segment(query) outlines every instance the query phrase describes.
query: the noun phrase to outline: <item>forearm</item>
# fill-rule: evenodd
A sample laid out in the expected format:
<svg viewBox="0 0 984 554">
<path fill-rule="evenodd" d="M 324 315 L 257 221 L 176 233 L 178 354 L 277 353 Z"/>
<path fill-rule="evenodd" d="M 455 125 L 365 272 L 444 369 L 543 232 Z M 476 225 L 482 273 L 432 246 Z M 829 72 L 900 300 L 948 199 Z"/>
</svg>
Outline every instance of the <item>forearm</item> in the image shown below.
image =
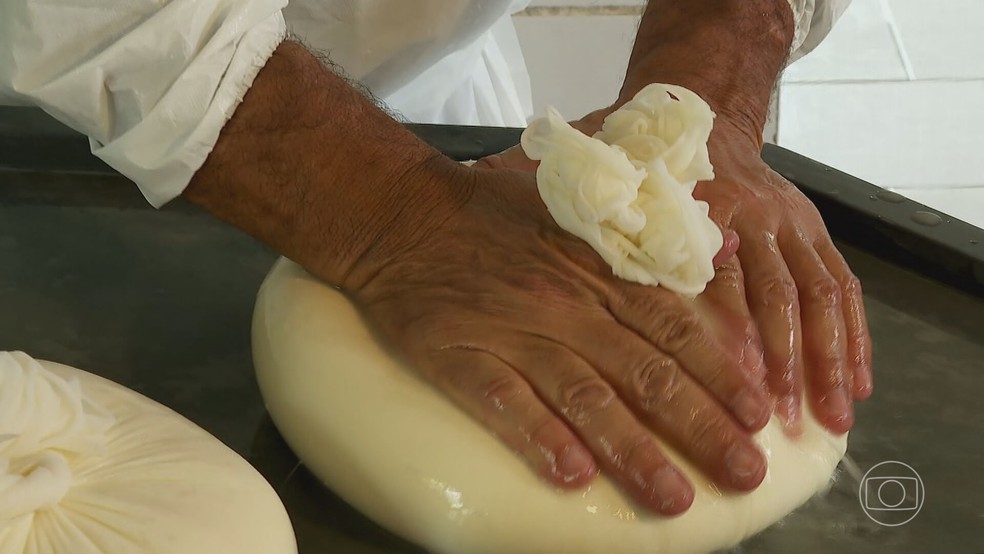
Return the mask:
<svg viewBox="0 0 984 554">
<path fill-rule="evenodd" d="M 766 117 L 770 96 L 787 57 L 794 32 L 794 22 L 787 0 L 650 0 L 643 16 L 630 59 L 624 84 L 619 97 L 619 104 L 629 100 L 636 92 L 649 83 L 658 82 L 682 85 L 700 94 L 718 115 L 726 118 L 749 133 L 760 132 Z"/>
<path fill-rule="evenodd" d="M 184 193 L 186 197 L 264 242 L 334 284 L 355 288 L 368 277 L 374 262 L 369 258 L 407 246 L 427 233 L 428 223 L 453 208 L 467 191 L 457 178 L 456 165 L 416 138 L 298 44 L 287 41 L 280 46 L 257 77 L 238 109 L 223 129 L 219 141 Z M 413 215 L 428 214 L 428 221 L 410 220 Z M 364 274 L 352 274 L 357 264 Z"/>
</svg>

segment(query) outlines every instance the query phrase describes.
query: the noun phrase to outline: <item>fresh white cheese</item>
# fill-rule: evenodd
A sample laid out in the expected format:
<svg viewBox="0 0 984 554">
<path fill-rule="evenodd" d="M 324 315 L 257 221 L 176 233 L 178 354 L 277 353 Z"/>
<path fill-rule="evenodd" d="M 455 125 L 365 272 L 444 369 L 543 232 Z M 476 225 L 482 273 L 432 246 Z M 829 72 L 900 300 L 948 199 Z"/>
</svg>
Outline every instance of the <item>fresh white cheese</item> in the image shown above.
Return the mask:
<svg viewBox="0 0 984 554">
<path fill-rule="evenodd" d="M 293 531 L 284 507 L 270 485 L 246 461 L 207 432 L 171 410 L 120 385 L 78 369 L 33 359 L 22 352 L 0 352 L 0 554 L 292 554 L 297 552 Z"/>
</svg>

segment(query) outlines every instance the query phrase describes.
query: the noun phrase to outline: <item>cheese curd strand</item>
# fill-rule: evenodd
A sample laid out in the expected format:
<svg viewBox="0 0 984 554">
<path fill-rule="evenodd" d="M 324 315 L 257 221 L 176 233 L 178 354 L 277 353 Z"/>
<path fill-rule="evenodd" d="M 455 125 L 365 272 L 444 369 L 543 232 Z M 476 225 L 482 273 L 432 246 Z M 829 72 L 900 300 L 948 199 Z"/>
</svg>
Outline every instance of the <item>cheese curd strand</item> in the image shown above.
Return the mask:
<svg viewBox="0 0 984 554">
<path fill-rule="evenodd" d="M 647 285 L 661 285 L 686 296 L 697 296 L 714 276 L 713 258 L 723 245 L 722 233 L 708 216 L 708 204 L 694 200 L 692 193 L 698 181 L 714 179 L 706 144 L 713 126 L 714 113 L 700 97 L 681 86 L 654 84 L 643 88 L 632 100 L 606 118 L 601 130 L 591 138 L 573 128 L 554 109 L 548 109 L 546 117 L 533 121 L 523 135 L 522 146 L 529 158 L 541 161 L 537 171 L 538 190 L 548 210 L 560 227 L 588 242 L 621 278 Z"/>
</svg>

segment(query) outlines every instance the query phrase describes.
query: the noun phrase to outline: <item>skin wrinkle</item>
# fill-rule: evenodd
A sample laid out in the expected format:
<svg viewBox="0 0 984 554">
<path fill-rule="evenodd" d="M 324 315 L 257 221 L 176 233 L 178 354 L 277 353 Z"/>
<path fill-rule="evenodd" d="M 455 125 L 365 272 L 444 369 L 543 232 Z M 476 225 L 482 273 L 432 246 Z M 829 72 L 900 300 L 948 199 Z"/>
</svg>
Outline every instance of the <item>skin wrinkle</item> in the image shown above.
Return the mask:
<svg viewBox="0 0 984 554">
<path fill-rule="evenodd" d="M 579 486 L 595 475 L 597 470 L 591 462 L 585 471 L 565 474 L 559 470 L 558 457 L 562 459 L 576 448 L 583 448 L 573 443 L 566 443 L 554 432 L 545 431 L 552 426 L 556 432 L 558 425 L 562 431 L 563 427 L 555 418 L 549 417 L 549 412 L 545 412 L 530 432 L 522 422 L 514 429 L 519 433 L 498 433 L 493 425 L 493 433 L 515 450 L 526 457 L 528 461 L 536 467 L 541 474 L 551 478 L 556 485 Z M 526 382 L 514 374 L 512 382 L 535 396 L 536 391 L 528 387 Z M 505 411 L 499 416 L 514 417 L 515 401 L 504 403 L 513 409 Z M 484 423 L 498 420 L 488 417 L 487 411 L 482 411 L 478 419 Z M 500 363 L 507 364 L 497 359 L 495 355 L 487 352 L 479 352 L 480 355 L 486 355 Z M 461 402 L 461 396 L 455 399 Z M 528 410 L 524 415 L 530 415 Z"/>
<path fill-rule="evenodd" d="M 455 379 L 434 383 L 480 420 L 493 410 L 478 388 L 500 373 L 520 378 L 527 388 L 489 425 L 543 473 L 543 456 L 524 446 L 522 434 L 531 425 L 530 414 L 554 414 L 558 432 L 555 444 L 544 444 L 553 456 L 572 448 L 586 449 L 608 465 L 609 436 L 630 427 L 653 430 L 636 419 L 639 407 L 623 395 L 586 429 L 569 430 L 548 397 L 571 364 L 591 365 L 568 354 L 549 359 L 504 361 L 518 334 L 531 330 L 566 340 L 572 313 L 593 295 L 605 311 L 578 321 L 594 336 L 618 335 L 641 350 L 657 350 L 651 341 L 614 315 L 648 329 L 652 320 L 697 309 L 658 292 L 641 294 L 577 255 L 581 243 L 564 239 L 538 201 L 529 175 L 501 170 L 463 169 L 437 155 L 296 44 L 285 43 L 262 70 L 185 195 L 273 247 L 352 296 L 388 342 L 395 345 L 429 379 L 441 371 Z M 644 19 L 623 90 L 627 97 L 638 84 L 658 80 L 687 86 L 709 100 L 719 113 L 713 156 L 722 156 L 721 173 L 713 186 L 699 186 L 701 199 L 736 206 L 734 225 L 747 225 L 753 209 L 741 208 L 752 201 L 772 206 L 758 215 L 771 222 L 775 212 L 798 209 L 805 200 L 787 197 L 796 191 L 757 166 L 764 107 L 789 47 L 784 33 L 791 33 L 791 15 L 780 19 L 785 26 L 746 14 L 778 12 L 777 0 L 651 0 L 650 9 L 673 8 Z M 672 514 L 686 508 L 688 489 L 658 478 L 651 459 L 627 472 L 607 470 L 649 509 L 660 510 L 674 502 Z M 681 384 L 700 374 L 706 354 L 700 348 L 676 359 Z M 722 420 L 733 424 L 732 418 L 694 378 L 693 398 Z M 626 355 L 616 340 L 597 354 L 598 366 L 615 367 Z M 728 445 L 696 445 L 683 429 L 676 438 L 687 458 Z M 681 401 L 668 406 L 662 416 L 677 422 L 693 418 L 693 411 Z M 726 356 L 705 325 L 701 330 L 707 349 Z M 647 476 L 635 489 L 628 485 L 632 473 Z M 746 282 L 761 282 L 760 274 L 745 273 Z M 772 187 L 759 187 L 763 175 L 770 176 Z M 539 270 L 533 281 L 520 275 Z M 637 303 L 633 310 L 625 306 L 627 298 Z M 662 459 L 659 471 L 673 469 Z M 808 211 L 788 215 L 795 221 Z M 440 349 L 449 344 L 469 349 Z M 723 47 L 740 42 L 745 48 Z"/>
<path fill-rule="evenodd" d="M 714 426 L 712 412 L 695 409 L 693 400 L 677 400 L 677 394 L 667 396 L 656 394 L 649 398 L 655 403 L 647 410 L 635 410 L 636 416 L 642 421 L 647 421 L 657 434 L 680 450 L 698 454 L 697 464 L 709 474 L 719 476 L 727 475 L 729 470 L 720 466 L 721 457 L 713 454 L 717 449 L 711 445 L 714 440 L 724 440 L 723 435 L 714 437 L 711 443 L 702 443 L 698 440 L 694 440 L 694 433 L 690 428 L 692 420 L 685 417 L 677 417 L 677 413 L 688 414 L 689 418 L 702 417 L 707 425 Z M 755 485 L 760 470 L 743 470 L 739 473 L 755 476 L 750 481 L 742 481 L 741 475 L 722 481 L 730 487 L 737 487 L 742 490 Z M 628 399 L 637 399 L 629 406 L 639 406 L 638 395 L 634 393 L 630 382 L 624 380 L 619 382 L 616 376 L 612 381 L 624 384 L 619 394 Z M 671 363 L 667 369 L 673 374 L 675 383 L 681 383 L 680 378 L 687 379 L 681 375 L 675 375 L 680 369 Z M 583 348 L 575 351 L 583 358 L 591 362 L 591 356 L 585 354 Z M 768 412 L 762 412 L 759 424 L 763 426 L 768 416 Z M 582 345 L 587 343 L 575 339 L 573 343 Z M 733 430 L 738 431 L 737 421 L 728 425 L 734 425 Z M 732 444 L 733 440 L 725 442 Z"/>
<path fill-rule="evenodd" d="M 662 358 L 654 364 L 671 376 L 669 383 L 664 387 L 660 387 L 665 394 L 637 395 L 648 400 L 643 402 L 641 406 L 642 410 L 637 412 L 637 416 L 650 416 L 657 409 L 656 403 L 660 401 L 665 404 L 672 404 L 677 394 L 669 392 L 678 389 L 676 374 L 679 370 L 672 361 L 667 358 Z M 533 333 L 528 333 L 532 337 L 552 343 L 557 347 L 561 348 L 582 359 L 587 365 L 591 366 L 583 354 L 560 342 L 546 336 Z M 632 397 L 632 392 L 640 392 L 631 388 L 635 383 L 629 383 L 629 389 L 622 391 L 622 397 Z M 599 372 L 602 374 L 612 373 L 612 370 Z M 647 369 L 653 367 L 647 365 Z M 630 402 L 628 406 L 634 406 Z M 659 371 L 655 369 L 651 371 Z"/>
<path fill-rule="evenodd" d="M 372 242 L 386 227 L 392 231 L 394 219 L 403 215 L 399 207 L 426 201 L 435 215 L 455 209 L 454 190 L 434 186 L 435 176 L 457 166 L 445 159 L 440 170 L 434 166 L 436 151 L 415 141 L 411 134 L 379 111 L 343 81 L 322 66 L 299 45 L 285 41 L 268 62 L 223 132 L 236 139 L 237 145 L 221 139 L 186 191 L 186 196 L 319 273 L 330 277 L 330 281 L 344 285 L 356 260 L 380 248 Z M 346 147 L 333 138 L 352 126 L 367 129 L 386 127 L 375 134 L 377 139 Z M 345 188 L 338 185 L 351 179 L 343 168 L 355 175 L 375 175 L 394 184 L 386 189 Z M 388 242 L 417 238 L 428 226 L 417 224 L 400 233 L 387 232 Z M 324 156 L 314 158 L 292 145 L 299 144 L 335 144 L 338 148 L 322 149 Z M 334 163 L 354 147 L 369 164 Z M 332 198 L 328 205 L 363 205 L 369 209 L 342 211 L 326 209 L 325 198 Z M 272 178 L 258 184 L 250 172 L 255 165 Z M 218 191 L 239 190 L 240 201 L 231 204 Z M 374 151 L 389 152 L 391 159 L 387 166 L 378 165 Z M 389 214 L 389 218 L 357 218 L 359 213 Z M 400 177 L 409 175 L 417 181 L 396 186 Z M 335 92 L 335 104 L 329 105 L 325 91 Z M 324 254 L 334 252 L 330 265 L 325 265 Z M 414 189 L 422 192 L 401 194 L 401 189 Z M 375 209 L 381 204 L 392 206 L 386 210 Z M 379 123 L 366 126 L 366 120 Z M 217 186 L 226 182 L 235 186 Z"/>
<path fill-rule="evenodd" d="M 721 391 L 728 386 L 716 387 L 717 382 L 715 376 L 723 376 L 720 369 L 715 373 L 709 375 L 703 374 L 702 384 L 710 387 L 717 392 L 716 396 L 718 400 L 729 406 L 733 406 L 739 397 L 734 392 L 722 396 Z M 665 343 L 660 343 L 658 339 L 654 342 L 645 329 L 636 326 L 635 322 L 625 319 L 613 312 L 611 316 L 623 325 L 634 330 L 638 337 L 642 340 L 655 345 L 658 349 L 662 350 Z M 711 341 L 703 331 L 697 332 L 697 326 L 689 331 L 691 337 L 699 335 L 697 339 L 691 338 L 690 346 L 698 350 L 712 350 L 718 347 L 715 341 Z M 765 418 L 763 414 L 756 418 L 746 420 L 745 424 L 754 430 L 765 424 Z M 660 317 L 666 318 L 671 322 L 680 318 L 664 314 Z M 680 351 L 674 352 L 667 350 L 667 354 L 679 356 Z M 737 386 L 734 390 L 742 390 Z"/>
<path fill-rule="evenodd" d="M 614 447 L 603 435 L 600 442 L 608 459 L 619 469 L 626 469 L 624 460 L 632 458 L 625 455 L 624 447 Z M 655 502 L 661 509 L 668 510 L 678 505 L 677 499 L 656 499 L 650 498 L 650 502 Z M 631 482 L 637 491 L 650 491 L 659 485 L 641 482 L 637 479 L 632 479 Z M 590 418 L 582 418 L 580 414 L 571 414 L 569 420 L 581 425 L 590 425 Z M 686 491 L 679 505 L 687 507 L 692 500 L 692 491 L 688 486 L 684 486 Z M 562 344 L 547 337 L 542 338 L 553 344 L 562 351 L 568 352 L 569 348 Z M 651 438 L 646 438 L 650 443 L 647 448 L 654 452 L 655 445 L 651 443 Z M 667 460 L 658 455 L 661 464 L 668 464 Z M 581 359 L 587 367 L 591 367 L 589 363 Z M 643 435 L 639 435 L 636 440 L 643 440 Z M 502 359 L 508 363 L 508 357 Z M 609 403 L 605 402 L 603 406 L 607 407 Z M 683 483 L 682 478 L 676 480 Z M 643 474 L 635 472 L 639 475 Z"/>
</svg>

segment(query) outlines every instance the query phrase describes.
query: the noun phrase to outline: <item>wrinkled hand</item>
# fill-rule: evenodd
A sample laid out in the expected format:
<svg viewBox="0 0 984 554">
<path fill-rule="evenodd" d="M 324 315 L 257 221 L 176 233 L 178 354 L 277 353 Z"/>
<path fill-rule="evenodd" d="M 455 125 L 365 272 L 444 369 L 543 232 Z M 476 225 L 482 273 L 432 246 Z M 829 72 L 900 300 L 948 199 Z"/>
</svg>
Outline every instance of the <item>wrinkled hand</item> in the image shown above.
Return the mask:
<svg viewBox="0 0 984 554">
<path fill-rule="evenodd" d="M 771 407 L 766 394 L 718 343 L 691 303 L 668 291 L 618 280 L 590 246 L 556 226 L 539 198 L 533 177 L 525 172 L 490 169 L 483 163 L 476 169 L 463 169 L 471 193 L 456 213 L 444 214 L 427 238 L 402 251 L 390 254 L 371 279 L 352 291 L 383 337 L 408 356 L 410 363 L 523 457 L 551 483 L 568 489 L 586 484 L 600 467 L 641 504 L 667 515 L 687 510 L 695 492 L 654 440 L 656 435 L 665 439 L 720 485 L 735 490 L 752 490 L 764 478 L 766 463 L 750 437 L 768 421 Z"/>
<path fill-rule="evenodd" d="M 805 389 L 815 416 L 833 432 L 847 432 L 853 423 L 853 401 L 868 398 L 872 389 L 870 342 L 860 284 L 834 245 L 816 208 L 799 190 L 768 167 L 760 158 L 760 146 L 724 121 L 718 121 L 708 146 L 716 175 L 715 181 L 699 184 L 694 196 L 710 203 L 712 218 L 724 227 L 736 230 L 741 240 L 737 258 L 724 263 L 704 298 L 736 315 L 745 325 L 736 327 L 744 336 L 744 341 L 764 353 L 767 384 L 777 404 L 777 411 L 791 433 L 798 433 L 801 414 L 800 400 Z"/>
<path fill-rule="evenodd" d="M 787 432 L 795 436 L 800 430 L 804 388 L 817 418 L 832 432 L 846 432 L 853 423 L 853 401 L 868 398 L 872 392 L 871 349 L 860 284 L 836 249 L 817 210 L 805 196 L 761 161 L 759 141 L 719 117 L 709 142 L 710 157 L 715 169 L 715 181 L 699 183 L 694 196 L 709 203 L 711 216 L 725 232 L 726 243 L 734 242 L 734 232 L 740 240 L 737 257 L 728 256 L 732 250 L 726 247 L 715 259 L 717 274 L 697 303 L 726 324 L 718 326 L 719 338 L 732 352 L 739 352 L 743 367 L 756 379 L 765 379 Z M 518 146 L 483 161 L 491 167 L 536 171 L 537 163 L 528 159 Z M 571 124 L 589 135 L 598 130 L 611 107 L 590 114 Z"/>
</svg>

